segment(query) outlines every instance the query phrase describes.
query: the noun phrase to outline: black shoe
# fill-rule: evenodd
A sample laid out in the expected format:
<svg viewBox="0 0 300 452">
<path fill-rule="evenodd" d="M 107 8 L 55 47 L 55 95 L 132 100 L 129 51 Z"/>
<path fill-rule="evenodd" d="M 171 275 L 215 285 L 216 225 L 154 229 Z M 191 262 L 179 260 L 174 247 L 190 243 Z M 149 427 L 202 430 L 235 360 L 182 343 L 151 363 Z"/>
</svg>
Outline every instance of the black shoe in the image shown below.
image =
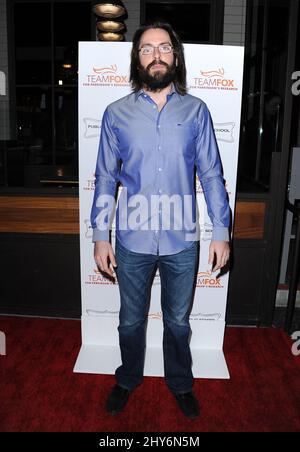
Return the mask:
<svg viewBox="0 0 300 452">
<path fill-rule="evenodd" d="M 110 394 L 107 400 L 106 405 L 106 409 L 111 415 L 115 415 L 121 412 L 124 408 L 127 402 L 130 392 L 130 391 L 118 385 L 115 385 Z"/>
<path fill-rule="evenodd" d="M 173 393 L 178 403 L 179 407 L 185 416 L 191 419 L 193 419 L 197 418 L 200 414 L 200 410 L 198 401 L 192 391 L 183 394 L 179 393 Z"/>
</svg>

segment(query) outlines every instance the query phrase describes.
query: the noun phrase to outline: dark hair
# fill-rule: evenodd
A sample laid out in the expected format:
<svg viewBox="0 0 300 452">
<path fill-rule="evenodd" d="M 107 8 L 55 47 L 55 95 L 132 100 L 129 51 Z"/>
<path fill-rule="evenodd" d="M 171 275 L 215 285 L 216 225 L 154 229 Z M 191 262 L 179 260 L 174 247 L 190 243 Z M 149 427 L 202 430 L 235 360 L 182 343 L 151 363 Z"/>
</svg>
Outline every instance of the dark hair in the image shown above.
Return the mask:
<svg viewBox="0 0 300 452">
<path fill-rule="evenodd" d="M 177 64 L 175 72 L 175 76 L 174 85 L 179 94 L 184 95 L 187 93 L 186 80 L 186 70 L 183 46 L 180 39 L 169 23 L 162 21 L 155 21 L 155 22 L 142 25 L 135 33 L 133 39 L 133 44 L 131 52 L 130 81 L 134 92 L 138 91 L 142 88 L 142 84 L 140 80 L 138 68 L 140 64 L 139 55 L 139 48 L 141 37 L 145 31 L 152 29 L 163 29 L 169 34 L 174 51 L 174 57 L 177 58 Z"/>
</svg>

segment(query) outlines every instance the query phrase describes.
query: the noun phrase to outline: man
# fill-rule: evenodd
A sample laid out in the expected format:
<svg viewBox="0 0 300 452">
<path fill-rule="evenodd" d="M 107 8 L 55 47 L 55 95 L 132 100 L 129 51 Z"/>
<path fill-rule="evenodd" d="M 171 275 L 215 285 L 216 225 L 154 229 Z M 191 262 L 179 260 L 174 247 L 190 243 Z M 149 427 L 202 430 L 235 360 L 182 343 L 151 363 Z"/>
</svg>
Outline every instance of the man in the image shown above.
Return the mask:
<svg viewBox="0 0 300 452">
<path fill-rule="evenodd" d="M 194 170 L 195 166 L 203 188 L 213 229 L 209 261 L 216 271 L 225 265 L 229 258 L 229 234 L 230 210 L 221 170 L 221 164 L 208 109 L 201 100 L 186 93 L 186 71 L 182 44 L 170 25 L 162 22 L 140 27 L 135 34 L 131 55 L 131 79 L 133 93 L 109 105 L 104 114 L 97 162 L 94 200 L 91 216 L 95 246 L 94 257 L 99 269 L 113 278 L 116 270 L 121 300 L 119 334 L 122 364 L 116 371 L 116 385 L 108 397 L 106 408 L 112 415 L 122 411 L 130 394 L 142 381 L 145 349 L 145 335 L 148 310 L 149 292 L 155 269 L 159 268 L 162 289 L 161 300 L 164 328 L 163 344 L 165 377 L 167 385 L 174 395 L 182 412 L 189 418 L 196 418 L 199 414 L 199 404 L 192 390 L 193 382 L 191 355 L 189 345 L 190 330 L 189 317 L 198 263 L 198 245 L 196 221 L 195 182 Z M 117 182 L 123 186 L 117 212 L 116 257 L 109 241 L 109 229 L 114 209 L 113 203 Z"/>
</svg>

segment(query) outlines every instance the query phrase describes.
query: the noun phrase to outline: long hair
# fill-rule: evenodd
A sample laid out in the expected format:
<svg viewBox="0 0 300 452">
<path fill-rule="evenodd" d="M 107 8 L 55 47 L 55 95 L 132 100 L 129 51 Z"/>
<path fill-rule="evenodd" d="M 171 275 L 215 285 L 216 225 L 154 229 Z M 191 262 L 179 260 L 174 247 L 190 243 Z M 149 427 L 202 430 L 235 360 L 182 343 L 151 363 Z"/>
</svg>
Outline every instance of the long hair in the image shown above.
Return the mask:
<svg viewBox="0 0 300 452">
<path fill-rule="evenodd" d="M 144 32 L 151 29 L 163 29 L 169 34 L 174 51 L 174 57 L 177 58 L 177 66 L 176 66 L 174 83 L 175 87 L 179 94 L 184 95 L 187 93 L 186 80 L 186 70 L 183 46 L 180 39 L 169 23 L 161 21 L 155 21 L 155 22 L 142 25 L 135 33 L 133 39 L 133 44 L 131 52 L 130 81 L 134 92 L 139 91 L 143 86 L 139 76 L 139 71 L 138 69 L 140 65 L 139 54 L 139 49 L 141 37 Z"/>
</svg>

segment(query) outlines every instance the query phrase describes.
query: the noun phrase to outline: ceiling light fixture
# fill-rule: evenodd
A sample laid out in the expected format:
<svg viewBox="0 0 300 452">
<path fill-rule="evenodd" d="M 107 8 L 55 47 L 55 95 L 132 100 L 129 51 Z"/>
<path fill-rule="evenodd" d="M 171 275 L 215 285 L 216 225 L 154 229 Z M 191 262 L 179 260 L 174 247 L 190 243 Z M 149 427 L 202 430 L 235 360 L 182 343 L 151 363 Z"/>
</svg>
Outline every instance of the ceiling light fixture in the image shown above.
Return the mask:
<svg viewBox="0 0 300 452">
<path fill-rule="evenodd" d="M 125 14 L 126 10 L 122 1 L 118 0 L 113 0 L 109 1 L 95 1 L 93 7 L 93 11 L 96 15 L 107 18 L 116 18 L 121 16 Z"/>
<path fill-rule="evenodd" d="M 125 37 L 121 34 L 110 32 L 106 32 L 104 33 L 98 33 L 98 39 L 102 41 L 122 41 L 124 38 Z"/>
<path fill-rule="evenodd" d="M 125 25 L 123 22 L 108 20 L 99 20 L 97 23 L 97 29 L 106 32 L 119 32 L 125 29 Z"/>
</svg>

